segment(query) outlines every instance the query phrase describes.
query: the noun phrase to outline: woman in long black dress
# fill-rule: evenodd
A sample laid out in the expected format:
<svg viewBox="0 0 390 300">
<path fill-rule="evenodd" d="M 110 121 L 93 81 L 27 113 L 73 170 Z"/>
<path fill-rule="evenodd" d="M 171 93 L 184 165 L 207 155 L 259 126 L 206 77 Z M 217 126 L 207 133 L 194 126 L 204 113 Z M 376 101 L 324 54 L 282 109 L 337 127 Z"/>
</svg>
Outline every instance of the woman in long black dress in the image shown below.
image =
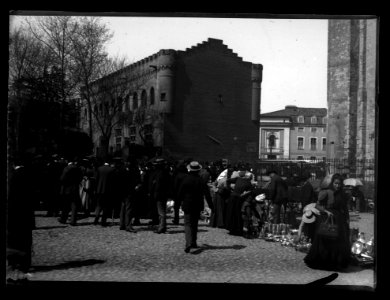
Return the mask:
<svg viewBox="0 0 390 300">
<path fill-rule="evenodd" d="M 307 255 L 304 259 L 304 262 L 311 268 L 327 270 L 339 270 L 348 267 L 350 261 L 351 249 L 349 238 L 349 215 L 347 202 L 347 198 L 342 188 L 343 182 L 341 175 L 335 174 L 332 178 L 328 192 L 320 193 L 316 208 L 322 213 L 316 220 L 316 231 L 314 237 L 313 243 Z M 339 229 L 337 239 L 329 239 L 318 234 L 318 230 L 320 223 L 324 221 L 329 215 L 333 215 L 336 223 Z"/>
<path fill-rule="evenodd" d="M 227 181 L 235 184 L 235 185 L 230 197 L 227 203 L 226 214 L 226 229 L 229 230 L 229 234 L 236 235 L 243 235 L 243 222 L 241 209 L 243 203 L 245 199 L 253 189 L 250 179 L 245 177 L 245 171 L 239 171 L 239 177 L 232 178 Z"/>
<path fill-rule="evenodd" d="M 215 192 L 213 198 L 213 202 L 215 209 L 212 214 L 210 220 L 210 227 L 226 228 L 226 204 L 231 194 L 230 182 L 229 184 L 228 181 L 232 175 L 233 169 L 229 168 L 226 173 L 226 177 L 216 181 L 215 183 L 216 187 Z"/>
</svg>

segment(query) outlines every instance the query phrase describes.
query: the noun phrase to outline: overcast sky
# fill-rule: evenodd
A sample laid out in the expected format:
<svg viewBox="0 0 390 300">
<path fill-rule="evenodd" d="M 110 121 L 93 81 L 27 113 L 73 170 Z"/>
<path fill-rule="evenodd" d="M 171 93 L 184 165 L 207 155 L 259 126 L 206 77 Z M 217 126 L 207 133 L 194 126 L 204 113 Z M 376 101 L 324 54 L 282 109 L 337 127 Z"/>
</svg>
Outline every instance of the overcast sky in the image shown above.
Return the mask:
<svg viewBox="0 0 390 300">
<path fill-rule="evenodd" d="M 211 38 L 221 39 L 225 44 L 246 61 L 263 65 L 263 72 L 261 112 L 265 113 L 281 109 L 286 105 L 293 105 L 304 107 L 327 108 L 327 36 L 328 22 L 324 19 L 263 19 L 233 18 L 188 18 L 166 17 L 131 17 L 103 17 L 102 20 L 107 24 L 114 34 L 112 41 L 108 46 L 109 53 L 113 55 L 127 56 L 129 62 L 135 62 L 153 54 L 162 49 L 184 50 Z"/>
</svg>

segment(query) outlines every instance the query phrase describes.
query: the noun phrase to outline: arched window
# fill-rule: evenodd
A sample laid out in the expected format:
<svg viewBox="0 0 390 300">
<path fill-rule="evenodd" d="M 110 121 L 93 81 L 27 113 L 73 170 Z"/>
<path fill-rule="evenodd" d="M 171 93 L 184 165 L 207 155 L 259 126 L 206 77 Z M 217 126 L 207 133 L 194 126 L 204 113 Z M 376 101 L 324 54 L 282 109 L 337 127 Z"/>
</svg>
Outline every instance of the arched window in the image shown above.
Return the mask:
<svg viewBox="0 0 390 300">
<path fill-rule="evenodd" d="M 269 136 L 269 148 L 275 148 L 276 144 L 276 139 L 275 134 L 274 136 L 273 134 Z"/>
<path fill-rule="evenodd" d="M 150 92 L 150 105 L 153 105 L 155 102 L 155 94 L 154 89 L 155 88 L 151 87 Z"/>
<path fill-rule="evenodd" d="M 145 90 L 143 90 L 141 94 L 141 106 L 146 107 L 147 103 L 147 95 Z"/>
<path fill-rule="evenodd" d="M 134 92 L 133 97 L 133 109 L 137 109 L 138 107 L 138 96 L 136 92 Z"/>
</svg>

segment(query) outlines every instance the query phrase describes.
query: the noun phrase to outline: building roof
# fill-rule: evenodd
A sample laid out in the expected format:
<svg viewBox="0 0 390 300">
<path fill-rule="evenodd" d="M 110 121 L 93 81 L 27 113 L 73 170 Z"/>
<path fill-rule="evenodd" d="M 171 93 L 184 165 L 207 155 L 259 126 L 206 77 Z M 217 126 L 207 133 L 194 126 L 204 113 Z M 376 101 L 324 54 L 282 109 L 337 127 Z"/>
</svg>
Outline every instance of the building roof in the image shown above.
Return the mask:
<svg viewBox="0 0 390 300">
<path fill-rule="evenodd" d="M 327 114 L 327 109 L 325 108 L 309 108 L 303 107 L 291 106 L 287 105 L 285 109 L 267 113 L 259 115 L 262 117 L 290 117 L 299 116 L 310 117 L 314 116 L 321 117 L 325 117 Z"/>
</svg>

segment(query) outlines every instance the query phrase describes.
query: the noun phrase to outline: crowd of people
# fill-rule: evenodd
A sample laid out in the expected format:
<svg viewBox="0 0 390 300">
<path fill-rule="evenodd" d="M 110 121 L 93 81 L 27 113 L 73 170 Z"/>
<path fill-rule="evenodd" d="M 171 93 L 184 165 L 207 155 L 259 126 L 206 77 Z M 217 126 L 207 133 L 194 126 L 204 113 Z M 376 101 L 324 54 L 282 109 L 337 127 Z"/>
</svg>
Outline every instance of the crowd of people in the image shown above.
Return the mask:
<svg viewBox="0 0 390 300">
<path fill-rule="evenodd" d="M 331 181 L 317 194 L 309 181 L 311 174 L 306 172 L 295 181 L 294 185 L 300 184 L 299 200 L 295 199 L 291 192 L 291 181 L 283 180 L 276 170 L 267 170 L 268 180 L 259 181 L 249 164 L 243 163 L 233 166 L 221 161 L 209 163 L 205 162 L 200 163 L 190 158 L 172 163 L 160 157 L 148 161 L 124 160 L 119 156 L 102 162 L 93 157 L 81 159 L 75 158 L 69 161 L 54 154 L 48 162 L 38 156 L 32 162 L 16 162 L 10 181 L 8 208 L 7 249 L 8 263 L 26 272 L 31 262 L 32 231 L 35 227 L 34 218 L 34 210 L 43 205 L 47 211 L 47 217 L 56 217 L 60 223 L 68 223 L 73 226 L 77 225 L 78 219 L 93 216 L 93 225 L 109 226 L 109 219 L 119 218 L 119 229 L 133 234 L 137 232 L 136 226 L 154 226 L 156 234 L 162 234 L 168 230 L 167 219 L 167 203 L 169 199 L 174 201 L 172 225 L 179 225 L 181 210 L 184 215 L 185 243 L 184 249 L 187 254 L 191 248 L 197 248 L 198 222 L 203 211 L 210 211 L 209 226 L 226 229 L 230 234 L 250 238 L 258 234 L 265 222 L 293 224 L 310 237 L 313 245 L 304 261 L 311 267 L 345 267 L 349 263 L 347 256 L 350 246 L 348 242 L 349 230 L 348 197 L 342 188 L 342 178 L 338 175 L 334 175 Z M 333 215 L 340 228 L 339 239 L 330 242 L 316 235 L 316 229 L 324 218 Z M 304 216 L 314 205 L 314 220 Z M 298 215 L 304 214 L 301 225 L 296 224 Z M 26 227 L 20 225 L 28 220 Z M 31 201 L 38 198 L 39 203 Z M 140 222 L 146 219 L 147 223 Z"/>
</svg>

